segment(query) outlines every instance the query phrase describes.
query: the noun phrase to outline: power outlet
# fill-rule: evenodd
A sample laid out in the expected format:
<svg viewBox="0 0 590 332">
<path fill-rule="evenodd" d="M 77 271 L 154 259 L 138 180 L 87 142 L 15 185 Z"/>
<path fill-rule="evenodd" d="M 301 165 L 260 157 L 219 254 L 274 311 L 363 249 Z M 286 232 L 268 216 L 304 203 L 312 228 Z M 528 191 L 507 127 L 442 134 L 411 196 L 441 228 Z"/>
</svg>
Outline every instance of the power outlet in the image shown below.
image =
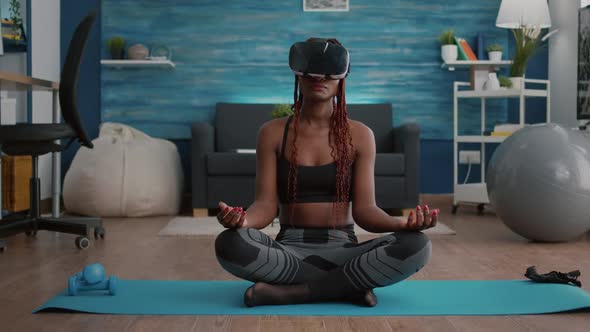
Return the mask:
<svg viewBox="0 0 590 332">
<path fill-rule="evenodd" d="M 459 152 L 459 162 L 462 164 L 470 164 L 468 163 L 475 164 L 479 164 L 480 162 L 480 151 L 464 150 L 460 151 Z"/>
</svg>

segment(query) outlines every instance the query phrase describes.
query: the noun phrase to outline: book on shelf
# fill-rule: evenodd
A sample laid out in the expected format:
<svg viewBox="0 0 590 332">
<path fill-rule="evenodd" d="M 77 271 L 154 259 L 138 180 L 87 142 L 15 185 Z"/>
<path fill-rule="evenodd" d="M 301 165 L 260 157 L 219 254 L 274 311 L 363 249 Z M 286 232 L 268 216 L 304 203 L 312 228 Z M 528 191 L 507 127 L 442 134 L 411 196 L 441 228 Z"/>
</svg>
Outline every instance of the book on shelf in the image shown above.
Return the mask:
<svg viewBox="0 0 590 332">
<path fill-rule="evenodd" d="M 521 128 L 519 124 L 496 124 L 493 130 L 490 130 L 484 131 L 484 136 L 509 136 Z"/>
<path fill-rule="evenodd" d="M 484 137 L 485 136 L 500 137 L 510 136 L 513 132 L 502 132 L 487 130 L 483 132 Z"/>
<path fill-rule="evenodd" d="M 507 132 L 495 131 L 490 133 L 490 136 L 508 136 L 512 134 L 514 132 Z"/>
<path fill-rule="evenodd" d="M 477 58 L 483 61 L 486 57 L 485 46 L 485 36 L 482 32 L 478 32 L 477 35 L 476 40 Z"/>
<path fill-rule="evenodd" d="M 460 41 L 464 52 L 465 52 L 469 60 L 474 60 L 474 61 L 478 60 L 477 56 L 475 54 L 469 44 L 465 39 L 461 39 Z"/>
<path fill-rule="evenodd" d="M 460 38 L 456 36 L 454 37 L 455 41 L 456 46 L 457 44 L 458 56 L 457 60 L 466 60 L 468 59 L 467 56 L 463 50 L 460 42 Z"/>
<path fill-rule="evenodd" d="M 496 124 L 494 128 L 494 131 L 497 132 L 514 132 L 521 128 L 519 124 L 505 123 L 503 124 Z"/>
<path fill-rule="evenodd" d="M 458 59 L 461 60 L 471 60 L 475 61 L 478 60 L 477 57 L 473 51 L 469 44 L 464 38 L 456 37 L 455 38 L 455 42 L 457 46 L 458 50 Z"/>
</svg>

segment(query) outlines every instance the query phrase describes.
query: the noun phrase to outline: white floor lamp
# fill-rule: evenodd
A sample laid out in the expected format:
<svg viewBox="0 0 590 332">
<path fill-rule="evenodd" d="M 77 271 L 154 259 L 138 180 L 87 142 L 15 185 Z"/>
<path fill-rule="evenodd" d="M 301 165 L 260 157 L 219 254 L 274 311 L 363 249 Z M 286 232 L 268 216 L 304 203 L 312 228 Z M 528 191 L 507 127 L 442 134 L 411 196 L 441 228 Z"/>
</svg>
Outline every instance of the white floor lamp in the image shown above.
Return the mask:
<svg viewBox="0 0 590 332">
<path fill-rule="evenodd" d="M 0 25 L 0 55 L 3 55 L 4 53 L 3 44 L 2 29 L 1 22 Z M 0 7 L 0 21 L 2 17 L 2 11 Z"/>
</svg>

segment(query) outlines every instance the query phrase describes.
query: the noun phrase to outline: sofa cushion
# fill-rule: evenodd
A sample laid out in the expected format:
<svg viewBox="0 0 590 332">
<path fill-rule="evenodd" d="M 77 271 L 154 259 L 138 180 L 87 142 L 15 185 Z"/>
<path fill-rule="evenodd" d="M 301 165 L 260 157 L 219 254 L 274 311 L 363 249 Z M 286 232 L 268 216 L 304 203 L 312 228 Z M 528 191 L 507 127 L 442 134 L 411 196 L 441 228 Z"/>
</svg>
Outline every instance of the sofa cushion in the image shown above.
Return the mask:
<svg viewBox="0 0 590 332">
<path fill-rule="evenodd" d="M 347 104 L 346 108 L 350 119 L 359 121 L 369 127 L 373 132 L 375 138 L 376 150 L 379 153 L 393 152 L 393 112 L 391 104 Z"/>
<path fill-rule="evenodd" d="M 207 170 L 209 175 L 239 175 L 256 176 L 256 154 L 252 153 L 221 152 L 220 152 L 215 152 L 207 154 Z"/>
<path fill-rule="evenodd" d="M 275 106 L 274 104 L 219 103 L 218 103 L 217 103 L 214 123 L 215 133 L 216 151 L 227 152 L 241 148 L 251 149 L 256 147 L 257 133 L 262 124 L 273 119 L 271 114 Z M 376 151 L 380 153 L 393 152 L 393 114 L 392 105 L 388 103 L 382 104 L 347 104 L 347 111 L 350 118 L 361 122 L 371 128 L 375 137 Z"/>
<path fill-rule="evenodd" d="M 251 149 L 256 148 L 257 135 L 260 128 L 265 122 L 272 120 L 272 111 L 274 108 L 274 104 L 251 104 L 229 103 L 217 103 L 214 123 L 215 133 L 216 151 L 221 152 L 230 152 L 236 149 Z"/>
<path fill-rule="evenodd" d="M 405 158 L 404 154 L 400 153 L 377 153 L 375 163 L 375 176 L 405 176 Z"/>
<path fill-rule="evenodd" d="M 217 152 L 207 154 L 207 169 L 209 175 L 241 175 L 256 176 L 256 155 L 253 153 Z M 375 164 L 375 176 L 403 176 L 405 173 L 405 159 L 403 154 L 399 153 L 377 153 Z"/>
</svg>

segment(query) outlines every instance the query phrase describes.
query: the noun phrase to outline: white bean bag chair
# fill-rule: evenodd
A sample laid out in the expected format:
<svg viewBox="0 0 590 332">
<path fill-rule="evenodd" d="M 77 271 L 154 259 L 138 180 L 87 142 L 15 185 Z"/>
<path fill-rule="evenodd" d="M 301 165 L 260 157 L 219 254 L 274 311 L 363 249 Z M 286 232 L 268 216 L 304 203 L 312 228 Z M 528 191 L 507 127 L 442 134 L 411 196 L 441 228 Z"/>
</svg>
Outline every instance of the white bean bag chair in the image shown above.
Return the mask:
<svg viewBox="0 0 590 332">
<path fill-rule="evenodd" d="M 63 197 L 66 210 L 71 213 L 101 217 L 138 217 L 162 215 L 175 215 L 179 213 L 184 180 L 180 158 L 176 146 L 170 141 L 153 138 L 129 126 L 117 123 L 104 123 L 100 129 L 99 137 L 93 140 L 94 148 L 81 147 L 75 156 L 70 167 L 65 176 L 63 187 Z"/>
</svg>

